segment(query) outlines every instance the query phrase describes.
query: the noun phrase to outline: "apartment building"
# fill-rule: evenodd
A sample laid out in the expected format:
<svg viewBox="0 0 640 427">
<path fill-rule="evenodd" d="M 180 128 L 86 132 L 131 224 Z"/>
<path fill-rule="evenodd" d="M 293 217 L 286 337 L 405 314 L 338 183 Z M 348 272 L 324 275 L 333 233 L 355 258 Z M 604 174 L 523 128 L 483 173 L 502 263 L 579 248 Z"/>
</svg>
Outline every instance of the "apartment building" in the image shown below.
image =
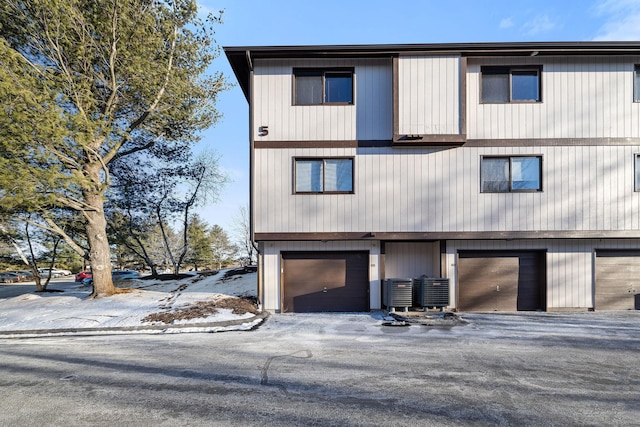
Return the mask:
<svg viewBox="0 0 640 427">
<path fill-rule="evenodd" d="M 640 42 L 556 42 L 326 46 L 280 46 L 225 47 L 225 52 L 249 104 L 250 186 L 251 231 L 259 249 L 259 296 L 263 309 L 279 312 L 362 311 L 382 308 L 381 283 L 386 278 L 427 276 L 449 278 L 450 308 L 465 311 L 635 309 L 640 282 Z"/>
</svg>

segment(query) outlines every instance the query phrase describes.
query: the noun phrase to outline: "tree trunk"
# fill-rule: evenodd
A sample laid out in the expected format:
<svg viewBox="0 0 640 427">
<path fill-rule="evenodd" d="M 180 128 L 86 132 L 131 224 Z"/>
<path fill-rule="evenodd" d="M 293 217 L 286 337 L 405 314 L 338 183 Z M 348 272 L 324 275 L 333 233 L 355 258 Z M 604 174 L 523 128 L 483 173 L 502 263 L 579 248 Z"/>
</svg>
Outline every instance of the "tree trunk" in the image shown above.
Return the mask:
<svg viewBox="0 0 640 427">
<path fill-rule="evenodd" d="M 94 298 L 112 295 L 116 293 L 116 289 L 113 283 L 109 244 L 106 231 L 106 220 L 103 208 L 103 196 L 100 191 L 92 194 L 85 194 L 85 201 L 96 210 L 86 212 L 87 217 L 86 230 L 89 246 L 89 255 L 93 281 L 93 291 L 91 295 Z"/>
</svg>

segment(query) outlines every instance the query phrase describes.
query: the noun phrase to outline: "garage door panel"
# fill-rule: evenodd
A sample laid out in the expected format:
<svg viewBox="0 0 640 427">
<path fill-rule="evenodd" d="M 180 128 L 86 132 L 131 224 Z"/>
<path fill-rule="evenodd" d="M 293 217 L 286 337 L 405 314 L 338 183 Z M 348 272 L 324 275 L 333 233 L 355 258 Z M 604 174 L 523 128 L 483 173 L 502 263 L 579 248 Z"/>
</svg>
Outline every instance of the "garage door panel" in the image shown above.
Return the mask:
<svg viewBox="0 0 640 427">
<path fill-rule="evenodd" d="M 368 311 L 361 297 L 342 297 L 339 295 L 333 295 L 320 291 L 321 292 L 309 293 L 293 297 L 291 307 L 287 312 L 296 312 L 300 313 L 309 312 L 354 312 Z"/>
<path fill-rule="evenodd" d="M 291 252 L 282 254 L 283 258 L 283 304 L 282 311 L 287 312 L 324 312 L 365 311 L 369 310 L 368 290 L 369 286 L 368 271 L 368 253 L 364 252 Z"/>
<path fill-rule="evenodd" d="M 315 290 L 319 287 L 337 288 L 345 286 L 345 282 L 346 260 L 300 260 L 294 259 L 286 261 L 287 273 L 287 280 L 296 283 L 296 288 L 301 292 L 306 290 L 310 292 Z"/>
<path fill-rule="evenodd" d="M 458 303 L 458 309 L 469 311 L 500 311 L 537 310 L 546 308 L 545 277 L 542 273 L 544 266 L 544 253 L 538 252 L 460 252 L 459 257 L 458 278 L 459 282 Z"/>
<path fill-rule="evenodd" d="M 599 310 L 629 310 L 634 309 L 635 303 L 635 294 L 639 293 L 633 287 L 629 290 L 625 289 L 602 289 L 603 285 L 600 285 L 601 289 L 597 291 L 596 295 L 595 308 Z"/>
<path fill-rule="evenodd" d="M 470 270 L 468 279 L 472 279 L 475 275 L 476 280 L 480 276 L 492 275 L 498 278 L 509 276 L 518 277 L 512 274 L 513 270 L 518 264 L 517 258 L 510 258 L 502 259 L 481 257 L 479 258 L 466 258 L 464 261 Z"/>
<path fill-rule="evenodd" d="M 640 254 L 636 251 L 632 252 L 622 251 L 597 251 L 596 256 L 595 308 L 599 310 L 630 310 L 635 308 L 635 294 L 640 292 Z"/>
<path fill-rule="evenodd" d="M 517 292 L 517 281 L 518 261 L 517 257 L 499 257 L 491 255 L 469 254 L 468 258 L 462 255 L 459 262 L 460 270 L 459 284 L 460 282 L 459 306 L 462 310 L 473 311 L 514 311 L 516 307 L 515 296 Z M 513 304 L 509 306 L 509 300 L 513 300 Z"/>
<path fill-rule="evenodd" d="M 496 290 L 496 288 L 492 286 L 483 287 L 467 283 L 470 288 L 465 291 L 460 293 L 458 305 L 461 310 L 470 311 L 495 311 L 499 309 L 504 310 L 500 301 L 502 297 Z"/>
</svg>

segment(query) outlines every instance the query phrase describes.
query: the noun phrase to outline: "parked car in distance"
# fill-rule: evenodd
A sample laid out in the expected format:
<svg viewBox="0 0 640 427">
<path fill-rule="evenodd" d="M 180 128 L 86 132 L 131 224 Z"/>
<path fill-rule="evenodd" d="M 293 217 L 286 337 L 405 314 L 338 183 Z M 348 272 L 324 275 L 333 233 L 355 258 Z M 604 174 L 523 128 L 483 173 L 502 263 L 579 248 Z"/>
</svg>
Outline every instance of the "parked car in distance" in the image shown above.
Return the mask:
<svg viewBox="0 0 640 427">
<path fill-rule="evenodd" d="M 68 270 L 58 269 L 41 268 L 37 270 L 40 272 L 41 276 L 47 277 L 49 275 L 49 271 L 51 271 L 51 278 L 55 278 L 72 275 L 71 271 Z"/>
<path fill-rule="evenodd" d="M 37 269 L 40 273 L 41 277 L 45 278 L 49 276 L 49 272 L 51 277 L 52 278 L 56 278 L 64 276 L 61 272 L 55 269 L 43 268 Z"/>
<path fill-rule="evenodd" d="M 5 283 L 15 283 L 20 282 L 25 280 L 25 276 L 20 275 L 16 273 L 10 272 L 3 272 L 5 273 L 0 273 L 0 282 Z"/>
<path fill-rule="evenodd" d="M 27 281 L 33 280 L 33 278 L 34 276 L 32 271 L 28 270 L 17 270 L 15 271 L 8 271 L 8 273 L 15 273 L 19 275 L 24 276 L 24 280 Z"/>
<path fill-rule="evenodd" d="M 82 282 L 84 279 L 93 277 L 92 276 L 92 273 L 88 271 L 82 271 L 75 275 L 75 282 Z"/>
<path fill-rule="evenodd" d="M 112 279 L 114 282 L 124 280 L 141 278 L 141 274 L 136 271 L 130 270 L 116 270 L 112 272 Z M 93 283 L 93 279 L 91 276 L 80 280 L 84 286 L 91 286 Z"/>
<path fill-rule="evenodd" d="M 137 271 L 129 270 L 117 270 L 112 272 L 112 277 L 114 281 L 121 280 L 132 279 L 136 279 L 141 277 L 139 273 Z"/>
</svg>

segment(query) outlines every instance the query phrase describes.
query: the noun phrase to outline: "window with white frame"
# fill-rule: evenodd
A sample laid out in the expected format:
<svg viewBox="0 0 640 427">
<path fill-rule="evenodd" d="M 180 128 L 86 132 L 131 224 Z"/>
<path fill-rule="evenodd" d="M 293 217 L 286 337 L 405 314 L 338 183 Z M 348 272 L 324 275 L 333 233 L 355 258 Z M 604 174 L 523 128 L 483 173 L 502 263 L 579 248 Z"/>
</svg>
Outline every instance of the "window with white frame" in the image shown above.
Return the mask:
<svg viewBox="0 0 640 427">
<path fill-rule="evenodd" d="M 294 158 L 294 192 L 297 194 L 315 194 L 338 193 L 353 193 L 353 158 Z"/>
<path fill-rule="evenodd" d="M 483 156 L 481 159 L 481 192 L 487 193 L 506 192 L 531 192 L 542 191 L 542 160 L 541 156 Z"/>
<path fill-rule="evenodd" d="M 353 68 L 319 69 L 294 68 L 293 72 L 294 78 L 294 105 L 312 105 L 335 104 L 353 104 Z"/>
<path fill-rule="evenodd" d="M 527 67 L 483 66 L 481 69 L 481 103 L 541 102 L 541 66 Z"/>
</svg>

